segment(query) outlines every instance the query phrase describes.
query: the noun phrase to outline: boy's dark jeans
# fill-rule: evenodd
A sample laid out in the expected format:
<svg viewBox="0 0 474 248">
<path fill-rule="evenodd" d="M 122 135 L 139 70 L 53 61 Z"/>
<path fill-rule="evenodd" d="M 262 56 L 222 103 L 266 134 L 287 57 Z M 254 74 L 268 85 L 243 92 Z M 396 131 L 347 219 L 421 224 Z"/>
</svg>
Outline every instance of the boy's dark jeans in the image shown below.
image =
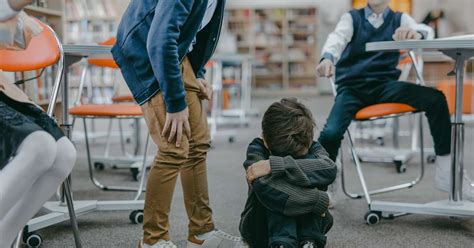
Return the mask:
<svg viewBox="0 0 474 248">
<path fill-rule="evenodd" d="M 282 245 L 286 248 L 298 248 L 300 243 L 300 242 L 310 240 L 315 242 L 318 248 L 320 247 L 324 247 L 326 243 L 326 238 L 325 234 L 329 231 L 333 224 L 333 218 L 328 211 L 325 213 L 325 217 L 322 217 L 317 214 L 309 214 L 293 217 L 286 216 L 279 213 L 267 210 L 268 232 L 270 246 L 278 244 Z"/>
<path fill-rule="evenodd" d="M 370 82 L 355 82 L 347 83 L 338 87 L 338 93 L 333 107 L 322 132 L 319 138 L 319 141 L 329 154 L 331 159 L 336 160 L 343 136 L 355 115 L 359 110 L 370 105 L 381 103 L 402 103 L 407 104 L 421 111 L 425 112 L 434 141 L 434 147 L 437 155 L 446 155 L 450 153 L 451 131 L 451 125 L 448 107 L 445 97 L 442 92 L 432 88 L 417 85 L 412 83 L 396 81 L 374 81 Z"/>
</svg>

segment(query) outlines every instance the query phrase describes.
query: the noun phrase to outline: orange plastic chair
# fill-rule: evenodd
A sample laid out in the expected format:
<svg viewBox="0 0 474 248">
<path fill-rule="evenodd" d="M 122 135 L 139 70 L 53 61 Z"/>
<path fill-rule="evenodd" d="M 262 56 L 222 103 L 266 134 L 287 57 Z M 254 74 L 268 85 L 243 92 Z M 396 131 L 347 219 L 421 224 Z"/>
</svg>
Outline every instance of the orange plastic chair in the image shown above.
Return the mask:
<svg viewBox="0 0 474 248">
<path fill-rule="evenodd" d="M 100 67 L 104 67 L 109 68 L 116 69 L 120 68 L 118 66 L 113 59 L 105 58 L 107 59 L 99 58 L 100 59 L 94 58 L 90 58 L 92 59 L 88 59 L 88 64 L 92 66 Z M 132 95 L 117 95 L 111 98 L 114 103 L 134 102 L 135 101 Z M 99 44 L 102 45 L 106 45 L 111 46 L 115 44 L 116 42 L 116 38 L 111 38 L 106 41 Z"/>
<path fill-rule="evenodd" d="M 129 103 L 134 101 L 132 96 L 117 96 L 112 99 L 114 103 L 108 104 L 82 104 L 81 101 L 82 88 L 84 88 L 86 72 L 90 66 L 117 69 L 119 68 L 112 58 L 102 58 L 98 59 L 94 58 L 90 58 L 87 65 L 82 74 L 76 106 L 69 109 L 69 113 L 75 118 L 79 118 L 83 120 L 84 129 L 89 170 L 90 177 L 93 184 L 98 188 L 102 190 L 115 191 L 137 191 L 137 188 L 124 187 L 118 186 L 107 186 L 101 183 L 95 178 L 93 166 L 101 169 L 105 167 L 105 163 L 92 163 L 92 157 L 89 145 L 89 138 L 86 119 L 109 119 L 109 127 L 107 137 L 110 138 L 111 129 L 113 120 L 118 120 L 119 122 L 122 150 L 125 154 L 125 148 L 122 129 L 121 120 L 134 120 L 138 129 L 139 123 L 139 119 L 143 119 L 143 114 L 140 106 L 134 103 Z M 130 170 L 134 179 L 139 182 L 139 169 L 130 167 Z M 104 42 L 100 43 L 102 45 L 113 45 L 116 41 L 114 37 Z M 135 155 L 137 155 L 139 147 L 137 138 L 137 145 L 135 148 Z M 148 145 L 148 138 L 144 149 L 146 150 Z M 106 155 L 105 159 L 110 160 L 111 158 Z M 108 151 L 108 146 L 109 142 L 108 141 L 106 151 Z M 128 102 L 123 104 L 117 104 L 119 103 Z M 131 165 L 134 161 L 130 160 Z M 137 136 L 139 135 L 137 130 Z"/>
<path fill-rule="evenodd" d="M 36 21 L 44 28 L 37 36 L 33 37 L 28 46 L 25 50 L 16 51 L 8 50 L 0 50 L 0 70 L 11 72 L 16 72 L 29 71 L 41 69 L 57 64 L 58 68 L 54 80 L 53 91 L 50 98 L 47 111 L 48 116 L 53 117 L 54 110 L 57 100 L 64 68 L 64 55 L 61 43 L 53 30 L 47 25 L 38 20 Z M 69 180 L 67 180 L 63 183 L 63 187 L 71 223 L 73 230 L 76 246 L 81 248 L 80 236 L 77 223 Z M 40 228 L 27 225 L 24 230 L 28 230 L 28 233 L 23 233 L 24 241 Z M 51 222 L 47 222 L 46 226 L 51 225 Z M 69 135 L 67 128 L 66 135 Z"/>
<path fill-rule="evenodd" d="M 437 89 L 441 91 L 445 94 L 450 114 L 453 115 L 455 111 L 456 93 L 456 83 L 451 80 L 443 80 L 438 82 Z M 471 82 L 465 82 L 463 89 L 464 94 L 463 95 L 463 114 L 473 114 L 473 92 L 474 84 L 471 80 Z"/>
<path fill-rule="evenodd" d="M 366 182 L 361 164 L 361 160 L 357 151 L 349 129 L 346 133 L 348 137 L 351 154 L 356 167 L 356 170 L 363 189 L 363 193 L 350 193 L 346 188 L 344 176 L 344 166 L 343 159 L 341 159 L 341 174 L 342 190 L 349 198 L 354 199 L 365 198 L 370 207 L 371 201 L 371 196 L 377 194 L 385 193 L 393 191 L 412 187 L 420 182 L 424 173 L 424 157 L 423 148 L 424 150 L 423 138 L 422 117 L 419 118 L 420 152 L 421 158 L 420 175 L 414 180 L 405 183 L 377 189 L 369 191 Z M 419 111 L 410 105 L 399 103 L 381 103 L 369 106 L 362 109 L 357 112 L 354 117 L 354 121 L 359 122 L 370 121 L 388 118 L 394 118 L 406 115 L 410 115 L 419 113 Z M 367 224 L 376 224 L 381 218 L 381 214 L 371 211 L 369 206 L 369 212 L 366 213 L 365 217 Z M 405 165 L 394 160 L 398 174 L 404 172 L 406 169 Z M 416 71 L 416 75 L 420 83 L 424 82 L 417 64 L 413 62 L 413 67 Z M 412 62 L 417 60 L 414 52 L 409 52 L 408 55 Z M 331 79 L 334 97 L 337 94 L 336 87 L 334 80 Z M 401 63 L 406 65 L 409 61 L 404 59 Z"/>
</svg>

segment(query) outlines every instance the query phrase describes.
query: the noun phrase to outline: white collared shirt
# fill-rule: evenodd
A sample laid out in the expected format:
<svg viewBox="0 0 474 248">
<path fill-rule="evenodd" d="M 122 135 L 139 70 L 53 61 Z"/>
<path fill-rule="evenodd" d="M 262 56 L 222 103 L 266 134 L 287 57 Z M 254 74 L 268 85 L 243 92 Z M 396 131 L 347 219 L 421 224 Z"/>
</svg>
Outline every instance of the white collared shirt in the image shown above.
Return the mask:
<svg viewBox="0 0 474 248">
<path fill-rule="evenodd" d="M 323 48 L 321 53 L 324 58 L 332 57 L 334 63 L 335 65 L 340 58 L 347 45 L 351 40 L 354 32 L 353 27 L 353 21 L 352 17 L 350 13 L 345 13 L 341 18 L 334 31 L 329 35 Z M 371 11 L 369 7 L 365 7 L 365 12 L 366 16 L 365 17 L 368 21 L 373 27 L 378 28 L 383 24 L 389 10 L 388 8 L 380 14 L 377 14 Z M 404 13 L 403 12 L 401 19 L 401 26 L 406 26 L 419 31 L 426 32 L 430 32 L 424 28 L 417 23 L 412 17 Z"/>
<path fill-rule="evenodd" d="M 202 21 L 198 32 L 205 28 L 208 25 L 212 18 L 215 12 L 217 5 L 217 0 L 208 0 L 207 7 L 205 12 L 204 17 Z M 188 52 L 191 52 L 193 49 L 193 47 L 196 42 L 196 38 L 194 38 L 192 43 L 189 48 Z"/>
</svg>

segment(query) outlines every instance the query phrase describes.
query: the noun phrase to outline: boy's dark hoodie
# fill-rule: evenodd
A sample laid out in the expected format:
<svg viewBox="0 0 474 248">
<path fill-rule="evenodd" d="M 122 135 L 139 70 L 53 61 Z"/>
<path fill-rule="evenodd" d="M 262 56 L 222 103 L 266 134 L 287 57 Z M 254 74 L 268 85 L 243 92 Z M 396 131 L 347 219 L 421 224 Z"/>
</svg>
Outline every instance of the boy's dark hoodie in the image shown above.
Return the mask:
<svg viewBox="0 0 474 248">
<path fill-rule="evenodd" d="M 261 160 L 270 160 L 271 174 L 257 179 L 252 184 L 249 188 L 249 195 L 243 213 L 241 214 L 240 231 L 242 236 L 249 246 L 257 248 L 268 247 L 268 238 L 266 214 L 267 209 L 273 211 L 289 216 L 297 216 L 310 213 L 315 213 L 319 215 L 324 215 L 328 219 L 326 231 L 332 224 L 332 216 L 328 213 L 329 198 L 325 190 L 335 179 L 337 171 L 337 167 L 319 143 L 315 142 L 311 146 L 307 155 L 303 158 L 296 159 L 291 156 L 281 157 L 275 156 L 271 156 L 262 139 L 256 138 L 248 145 L 247 158 L 244 164 L 245 170 L 253 164 Z"/>
</svg>

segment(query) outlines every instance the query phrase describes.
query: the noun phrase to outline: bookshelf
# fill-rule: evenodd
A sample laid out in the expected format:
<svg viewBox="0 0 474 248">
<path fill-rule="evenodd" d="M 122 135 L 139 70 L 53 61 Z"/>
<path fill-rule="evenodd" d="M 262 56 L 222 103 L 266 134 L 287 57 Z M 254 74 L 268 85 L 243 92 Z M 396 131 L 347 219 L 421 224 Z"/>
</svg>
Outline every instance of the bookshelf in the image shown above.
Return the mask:
<svg viewBox="0 0 474 248">
<path fill-rule="evenodd" d="M 279 3 L 262 4 L 261 2 L 244 4 L 240 2 L 234 1 L 229 4 L 226 15 L 227 30 L 236 37 L 237 52 L 243 54 L 249 54 L 255 59 L 254 66 L 253 91 L 254 95 L 266 95 L 293 94 L 316 94 L 317 79 L 314 69 L 318 60 L 317 31 L 318 17 L 316 4 L 307 1 L 303 4 Z"/>
<path fill-rule="evenodd" d="M 33 16 L 46 23 L 52 27 L 60 38 L 63 39 L 64 35 L 64 24 L 63 20 L 64 10 L 64 0 L 37 0 L 30 5 L 25 7 L 25 11 L 28 15 Z"/>
</svg>

